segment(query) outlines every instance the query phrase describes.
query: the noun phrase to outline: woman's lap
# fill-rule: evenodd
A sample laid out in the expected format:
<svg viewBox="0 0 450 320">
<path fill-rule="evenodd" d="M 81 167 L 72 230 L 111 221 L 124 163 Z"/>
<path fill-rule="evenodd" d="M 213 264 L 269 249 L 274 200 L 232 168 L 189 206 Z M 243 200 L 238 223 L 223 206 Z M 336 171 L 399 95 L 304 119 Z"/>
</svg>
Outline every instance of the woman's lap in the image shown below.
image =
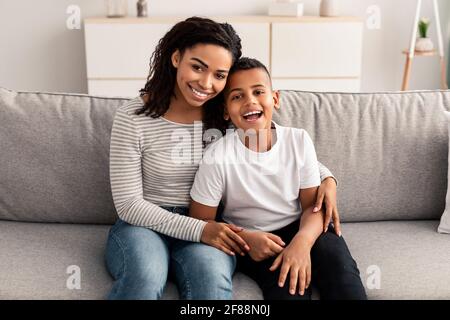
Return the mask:
<svg viewBox="0 0 450 320">
<path fill-rule="evenodd" d="M 115 281 L 109 296 L 110 299 L 156 299 L 161 297 L 167 279 L 170 256 L 168 243 L 161 235 L 146 228 L 134 226 L 120 220 L 111 228 L 108 238 L 106 249 L 106 264 L 109 271 Z"/>
<path fill-rule="evenodd" d="M 134 226 L 120 220 L 111 228 L 108 239 L 106 253 L 106 265 L 115 280 L 109 299 L 157 299 L 161 298 L 168 276 L 169 268 L 174 279 L 177 284 L 182 299 L 230 299 L 232 287 L 231 283 L 235 265 L 234 258 L 213 247 L 200 243 L 189 242 L 175 239 L 155 232 L 147 228 Z"/>
<path fill-rule="evenodd" d="M 229 255 L 211 246 L 201 243 L 187 242 L 178 240 L 173 244 L 171 258 L 171 272 L 178 286 L 181 299 L 232 299 L 232 278 L 236 265 L 236 261 L 235 257 Z"/>
</svg>

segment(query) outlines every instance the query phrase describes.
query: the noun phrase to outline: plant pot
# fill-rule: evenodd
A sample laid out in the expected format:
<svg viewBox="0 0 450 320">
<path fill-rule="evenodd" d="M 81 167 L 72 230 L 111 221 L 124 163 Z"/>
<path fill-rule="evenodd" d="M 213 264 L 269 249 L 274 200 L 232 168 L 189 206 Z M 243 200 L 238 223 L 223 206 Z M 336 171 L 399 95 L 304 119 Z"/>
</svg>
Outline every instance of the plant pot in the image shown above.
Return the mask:
<svg viewBox="0 0 450 320">
<path fill-rule="evenodd" d="M 433 43 L 430 38 L 417 38 L 415 46 L 415 50 L 418 51 L 431 51 L 435 48 L 434 47 Z"/>
</svg>

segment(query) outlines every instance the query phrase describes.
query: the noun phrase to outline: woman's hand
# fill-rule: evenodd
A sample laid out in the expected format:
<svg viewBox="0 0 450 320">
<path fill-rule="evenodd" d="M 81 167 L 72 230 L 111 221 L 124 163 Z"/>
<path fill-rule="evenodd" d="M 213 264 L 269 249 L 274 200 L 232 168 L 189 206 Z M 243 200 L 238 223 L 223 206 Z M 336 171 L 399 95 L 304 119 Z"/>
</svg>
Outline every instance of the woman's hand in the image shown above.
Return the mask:
<svg viewBox="0 0 450 320">
<path fill-rule="evenodd" d="M 236 252 L 241 255 L 245 255 L 245 252 L 250 250 L 248 245 L 237 233 L 244 229 L 231 224 L 220 223 L 213 221 L 209 221 L 206 225 L 203 230 L 201 238 L 201 242 L 217 248 L 217 249 L 221 250 L 230 255 L 235 255 Z"/>
<path fill-rule="evenodd" d="M 309 245 L 298 237 L 294 237 L 290 244 L 280 253 L 273 263 L 269 270 L 274 271 L 281 266 L 278 286 L 283 287 L 289 273 L 290 275 L 289 292 L 294 296 L 298 283 L 299 290 L 299 294 L 303 295 L 305 291 L 309 286 L 311 281 L 311 260 L 310 256 L 311 246 Z"/>
<path fill-rule="evenodd" d="M 246 241 L 251 248 L 249 252 L 250 257 L 255 261 L 261 261 L 280 253 L 284 248 L 283 248 L 285 244 L 280 237 L 274 234 L 266 232 L 260 231 L 251 231 L 245 230 L 240 233 L 242 238 Z"/>
<path fill-rule="evenodd" d="M 322 207 L 322 203 L 325 202 L 326 211 L 325 215 L 324 224 L 324 232 L 326 232 L 331 219 L 333 219 L 334 226 L 335 232 L 338 236 L 342 236 L 341 230 L 339 214 L 337 207 L 336 196 L 336 181 L 332 177 L 328 177 L 323 181 L 319 187 L 318 192 L 316 203 L 313 212 L 318 212 Z"/>
</svg>

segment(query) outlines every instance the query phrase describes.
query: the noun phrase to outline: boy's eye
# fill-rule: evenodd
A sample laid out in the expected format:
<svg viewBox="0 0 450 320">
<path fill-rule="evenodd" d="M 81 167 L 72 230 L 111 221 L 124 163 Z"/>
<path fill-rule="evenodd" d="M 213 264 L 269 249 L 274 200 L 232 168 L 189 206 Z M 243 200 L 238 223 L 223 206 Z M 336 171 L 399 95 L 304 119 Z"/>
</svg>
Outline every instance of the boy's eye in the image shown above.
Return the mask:
<svg viewBox="0 0 450 320">
<path fill-rule="evenodd" d="M 259 95 L 264 94 L 264 90 L 256 90 L 255 93 L 257 95 Z"/>
</svg>

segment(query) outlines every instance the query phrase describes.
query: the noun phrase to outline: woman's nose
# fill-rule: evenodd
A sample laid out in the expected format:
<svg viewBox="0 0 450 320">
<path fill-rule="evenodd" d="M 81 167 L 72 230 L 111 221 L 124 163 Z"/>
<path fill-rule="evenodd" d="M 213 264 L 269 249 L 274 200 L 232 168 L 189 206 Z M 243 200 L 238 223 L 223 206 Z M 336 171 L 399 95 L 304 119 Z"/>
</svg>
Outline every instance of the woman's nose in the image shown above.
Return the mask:
<svg viewBox="0 0 450 320">
<path fill-rule="evenodd" d="M 199 84 L 202 89 L 207 90 L 211 89 L 212 87 L 212 76 L 210 75 L 205 75 L 199 80 Z"/>
</svg>

